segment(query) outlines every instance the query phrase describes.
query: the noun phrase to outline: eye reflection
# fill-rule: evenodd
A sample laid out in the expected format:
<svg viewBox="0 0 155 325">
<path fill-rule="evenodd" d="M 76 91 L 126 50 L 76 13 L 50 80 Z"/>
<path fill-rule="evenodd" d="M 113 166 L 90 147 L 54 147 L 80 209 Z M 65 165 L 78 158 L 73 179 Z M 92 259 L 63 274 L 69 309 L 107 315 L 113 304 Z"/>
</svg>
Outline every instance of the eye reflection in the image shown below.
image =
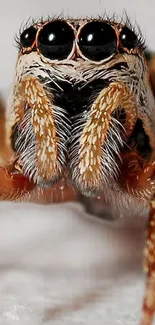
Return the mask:
<svg viewBox="0 0 155 325">
<path fill-rule="evenodd" d="M 88 42 L 91 42 L 93 39 L 93 34 L 89 34 L 91 35 L 88 35 Z"/>
</svg>

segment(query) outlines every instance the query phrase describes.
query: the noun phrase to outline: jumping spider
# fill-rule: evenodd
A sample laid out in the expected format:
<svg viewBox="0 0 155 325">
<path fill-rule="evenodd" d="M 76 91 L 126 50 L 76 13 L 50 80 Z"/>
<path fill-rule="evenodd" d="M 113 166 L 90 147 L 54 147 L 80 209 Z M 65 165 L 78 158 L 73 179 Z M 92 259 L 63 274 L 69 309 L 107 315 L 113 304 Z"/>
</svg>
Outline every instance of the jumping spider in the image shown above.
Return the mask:
<svg viewBox="0 0 155 325">
<path fill-rule="evenodd" d="M 151 324 L 155 308 L 155 156 L 155 102 L 153 93 L 154 88 L 154 69 L 149 73 L 148 65 L 152 69 L 153 65 L 147 64 L 144 51 L 145 47 L 142 37 L 137 35 L 128 23 L 118 22 L 100 18 L 96 19 L 55 19 L 42 20 L 24 28 L 17 40 L 19 50 L 14 83 L 9 102 L 5 110 L 1 110 L 1 129 L 3 137 L 1 141 L 0 171 L 1 179 L 1 200 L 28 200 L 37 197 L 38 201 L 60 201 L 60 195 L 62 190 L 65 196 L 63 200 L 74 198 L 80 194 L 94 202 L 99 201 L 108 204 L 110 209 L 119 215 L 133 211 L 133 215 L 142 215 L 149 216 L 148 223 L 148 237 L 146 247 L 146 260 L 145 267 L 147 274 L 147 283 L 141 325 Z"/>
</svg>

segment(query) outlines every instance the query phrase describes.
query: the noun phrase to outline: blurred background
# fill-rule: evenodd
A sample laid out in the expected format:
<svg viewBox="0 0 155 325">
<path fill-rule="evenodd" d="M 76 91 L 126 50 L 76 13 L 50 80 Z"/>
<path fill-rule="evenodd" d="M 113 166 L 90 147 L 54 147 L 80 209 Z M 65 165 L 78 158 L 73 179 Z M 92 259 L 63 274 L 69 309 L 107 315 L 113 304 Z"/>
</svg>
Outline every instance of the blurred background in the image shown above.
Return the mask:
<svg viewBox="0 0 155 325">
<path fill-rule="evenodd" d="M 84 16 L 91 16 L 102 15 L 106 12 L 111 17 L 114 13 L 118 19 L 122 16 L 123 11 L 126 11 L 134 26 L 135 20 L 139 25 L 146 40 L 146 43 L 150 49 L 155 50 L 155 35 L 154 31 L 155 9 L 155 0 L 116 0 L 118 1 L 110 0 L 58 0 L 54 1 L 48 0 L 16 0 L 12 1 L 8 0 L 1 0 L 0 23 L 1 28 L 0 29 L 1 49 L 0 56 L 0 71 L 1 75 L 0 80 L 0 90 L 5 90 L 11 83 L 13 76 L 17 54 L 17 50 L 15 47 L 14 37 L 18 32 L 21 25 L 27 21 L 31 17 L 37 19 L 44 15 L 44 17 L 62 14 L 65 16 L 71 16 L 75 17 Z"/>
</svg>

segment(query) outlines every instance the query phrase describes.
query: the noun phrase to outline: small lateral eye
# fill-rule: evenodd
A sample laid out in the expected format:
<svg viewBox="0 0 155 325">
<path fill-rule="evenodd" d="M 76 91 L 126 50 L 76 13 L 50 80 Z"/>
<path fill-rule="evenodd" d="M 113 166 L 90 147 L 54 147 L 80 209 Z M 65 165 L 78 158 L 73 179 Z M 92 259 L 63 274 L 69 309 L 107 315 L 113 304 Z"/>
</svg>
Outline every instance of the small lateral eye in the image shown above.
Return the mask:
<svg viewBox="0 0 155 325">
<path fill-rule="evenodd" d="M 121 44 L 123 47 L 128 49 L 129 50 L 134 49 L 138 44 L 138 39 L 135 33 L 127 27 L 123 27 L 120 33 L 120 38 Z"/>
<path fill-rule="evenodd" d="M 23 47 L 27 48 L 32 46 L 32 45 L 35 40 L 36 35 L 37 31 L 35 27 L 32 26 L 24 30 L 20 36 L 20 42 L 22 46 Z"/>
<path fill-rule="evenodd" d="M 55 59 L 60 60 L 66 59 L 71 52 L 73 47 L 74 37 L 74 32 L 72 28 L 64 21 L 60 21 L 58 20 L 56 21 L 50 22 L 43 26 L 43 27 L 40 31 L 38 37 L 38 42 L 37 46 L 41 54 L 50 59 L 53 60 Z"/>
<path fill-rule="evenodd" d="M 112 26 L 105 22 L 98 21 L 94 21 L 94 22 L 87 23 L 82 29 L 79 35 L 78 45 L 83 55 L 89 59 L 95 61 L 100 61 L 105 59 L 109 57 L 113 54 L 115 53 L 117 45 L 117 39 L 116 34 Z"/>
</svg>

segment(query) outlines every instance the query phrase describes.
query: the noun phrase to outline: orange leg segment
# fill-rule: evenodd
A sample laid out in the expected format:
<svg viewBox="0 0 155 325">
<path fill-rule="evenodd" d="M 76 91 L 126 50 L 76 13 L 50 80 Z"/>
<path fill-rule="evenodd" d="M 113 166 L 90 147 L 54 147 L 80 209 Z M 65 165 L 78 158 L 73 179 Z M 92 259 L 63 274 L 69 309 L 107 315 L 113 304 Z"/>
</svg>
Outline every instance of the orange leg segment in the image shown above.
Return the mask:
<svg viewBox="0 0 155 325">
<path fill-rule="evenodd" d="M 142 319 L 140 325 L 151 325 L 152 323 L 155 311 L 155 197 L 154 197 L 151 202 L 151 206 L 148 224 L 147 239 L 145 254 L 145 259 L 146 257 L 145 264 L 145 270 L 147 274 L 147 281 L 145 295 L 143 304 L 143 308 Z"/>
<path fill-rule="evenodd" d="M 6 168 L 0 167 L 0 200 L 15 200 L 19 198 L 21 196 L 30 191 L 34 188 L 35 185 L 28 180 L 24 175 L 20 174 L 9 174 L 8 170 Z"/>
</svg>

